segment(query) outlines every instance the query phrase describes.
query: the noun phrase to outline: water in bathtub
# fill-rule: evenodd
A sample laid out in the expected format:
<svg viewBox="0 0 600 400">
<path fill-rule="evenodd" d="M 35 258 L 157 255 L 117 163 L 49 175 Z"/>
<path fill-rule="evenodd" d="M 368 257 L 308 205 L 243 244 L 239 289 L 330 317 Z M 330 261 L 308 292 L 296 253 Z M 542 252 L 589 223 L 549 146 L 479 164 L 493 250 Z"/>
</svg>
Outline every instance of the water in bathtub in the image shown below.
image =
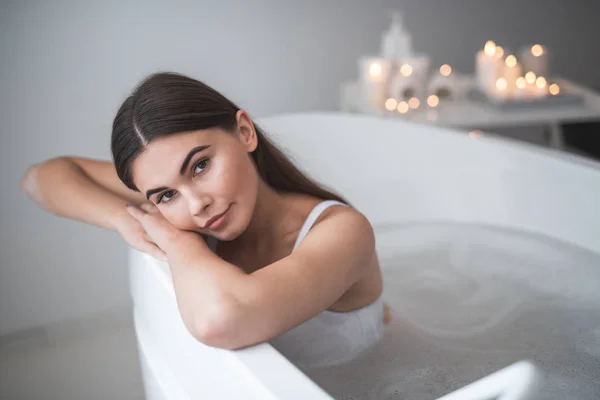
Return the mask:
<svg viewBox="0 0 600 400">
<path fill-rule="evenodd" d="M 541 369 L 543 376 L 541 399 L 600 399 L 600 255 L 548 237 L 524 232 L 484 226 L 441 224 L 401 225 L 378 235 L 378 247 L 385 280 L 384 298 L 392 307 L 394 319 L 392 324 L 387 326 L 384 337 L 377 345 L 357 359 L 342 366 L 304 370 L 306 374 L 336 399 L 433 399 L 450 392 L 519 360 L 530 359 Z"/>
</svg>

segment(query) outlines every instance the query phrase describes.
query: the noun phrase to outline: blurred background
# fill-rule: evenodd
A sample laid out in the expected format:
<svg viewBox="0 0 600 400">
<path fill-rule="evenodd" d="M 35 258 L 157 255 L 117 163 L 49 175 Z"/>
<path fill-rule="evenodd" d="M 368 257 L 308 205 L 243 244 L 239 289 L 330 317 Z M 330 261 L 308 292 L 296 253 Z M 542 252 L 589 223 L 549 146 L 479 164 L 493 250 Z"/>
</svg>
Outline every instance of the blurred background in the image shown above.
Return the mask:
<svg viewBox="0 0 600 400">
<path fill-rule="evenodd" d="M 389 0 L 314 0 L 128 1 L 4 0 L 0 2 L 0 174 L 3 190 L 0 212 L 0 399 L 58 398 L 64 399 L 141 398 L 142 393 L 130 320 L 126 246 L 117 234 L 57 217 L 42 211 L 19 190 L 19 181 L 29 165 L 60 155 L 75 155 L 110 160 L 109 143 L 112 120 L 121 101 L 142 77 L 157 71 L 177 71 L 207 82 L 258 118 L 281 113 L 339 110 L 340 83 L 357 78 L 359 57 L 378 53 L 382 33 L 389 27 L 389 10 L 401 9 L 415 48 L 431 57 L 432 65 L 451 64 L 457 72 L 473 73 L 475 52 L 490 38 L 511 48 L 538 41 L 553 50 L 552 69 L 558 74 L 590 88 L 600 89 L 600 55 L 598 51 L 600 2 L 593 0 L 564 1 L 560 0 Z M 566 135 L 575 151 L 593 158 L 598 145 L 578 138 L 599 132 L 596 124 L 565 125 Z M 537 127 L 517 127 L 496 133 L 541 145 L 544 135 Z M 377 141 L 376 132 L 369 132 L 370 140 Z M 99 375 L 105 383 L 93 383 Z"/>
</svg>

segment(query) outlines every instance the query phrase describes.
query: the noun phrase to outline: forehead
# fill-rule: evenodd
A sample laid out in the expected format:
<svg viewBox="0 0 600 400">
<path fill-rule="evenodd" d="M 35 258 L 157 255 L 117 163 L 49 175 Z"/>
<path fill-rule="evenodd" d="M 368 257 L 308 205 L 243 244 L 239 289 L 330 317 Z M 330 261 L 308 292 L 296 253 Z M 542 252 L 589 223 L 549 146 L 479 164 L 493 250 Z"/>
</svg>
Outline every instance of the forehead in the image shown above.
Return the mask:
<svg viewBox="0 0 600 400">
<path fill-rule="evenodd" d="M 158 186 L 166 185 L 178 176 L 181 166 L 189 151 L 198 146 L 209 146 L 213 147 L 224 144 L 230 136 L 217 128 L 174 134 L 152 140 L 145 148 L 143 152 L 135 159 L 132 165 L 132 173 L 133 179 L 137 187 L 142 191 Z"/>
</svg>

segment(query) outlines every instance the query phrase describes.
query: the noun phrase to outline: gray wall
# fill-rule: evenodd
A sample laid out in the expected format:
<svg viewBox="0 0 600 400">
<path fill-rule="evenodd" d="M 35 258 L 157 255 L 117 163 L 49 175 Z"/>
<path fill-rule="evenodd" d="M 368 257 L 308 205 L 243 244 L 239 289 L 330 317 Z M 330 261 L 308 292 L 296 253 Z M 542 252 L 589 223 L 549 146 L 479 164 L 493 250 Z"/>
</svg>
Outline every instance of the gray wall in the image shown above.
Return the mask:
<svg viewBox="0 0 600 400">
<path fill-rule="evenodd" d="M 0 2 L 0 176 L 2 191 L 0 214 L 0 335 L 128 304 L 126 261 L 126 248 L 117 234 L 53 216 L 40 210 L 18 190 L 18 181 L 28 165 L 54 156 L 70 154 L 109 159 L 109 137 L 112 118 L 121 100 L 141 77 L 158 70 L 174 70 L 194 76 L 218 88 L 257 117 L 288 111 L 336 110 L 339 82 L 356 77 L 356 57 L 377 52 L 381 34 L 388 24 L 386 11 L 397 6 L 403 10 L 417 50 L 431 54 L 434 64 L 449 63 L 462 72 L 472 72 L 474 52 L 489 38 L 513 48 L 523 43 L 540 42 L 550 47 L 554 56 L 553 67 L 559 74 L 600 87 L 598 51 L 593 51 L 600 36 L 594 23 L 600 12 L 600 1 L 520 1 L 444 0 L 366 1 L 322 0 L 301 1 L 283 0 L 161 2 L 24 1 Z"/>
</svg>

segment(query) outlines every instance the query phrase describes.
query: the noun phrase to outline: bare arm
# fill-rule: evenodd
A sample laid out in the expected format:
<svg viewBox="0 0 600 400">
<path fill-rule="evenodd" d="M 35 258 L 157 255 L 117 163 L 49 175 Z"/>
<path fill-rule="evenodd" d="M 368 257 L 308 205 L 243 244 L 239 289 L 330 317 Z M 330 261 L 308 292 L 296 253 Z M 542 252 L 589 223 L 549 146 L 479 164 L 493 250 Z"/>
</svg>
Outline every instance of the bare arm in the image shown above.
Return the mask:
<svg viewBox="0 0 600 400">
<path fill-rule="evenodd" d="M 21 187 L 27 195 L 35 201 L 44 209 L 56 215 L 80 221 L 116 231 L 118 223 L 124 219 L 129 217 L 125 210 L 126 203 L 140 204 L 145 200 L 142 194 L 129 189 L 119 180 L 114 166 L 111 162 L 94 160 L 78 157 L 57 157 L 29 167 L 21 181 Z"/>
<path fill-rule="evenodd" d="M 314 226 L 298 248 L 290 255 L 249 275 L 213 253 L 198 235 L 174 229 L 160 214 L 156 208 L 142 210 L 132 207 L 128 210 L 142 225 L 157 244 L 165 251 L 171 271 L 178 305 L 184 322 L 189 331 L 200 341 L 211 346 L 235 349 L 268 340 L 312 317 L 335 302 L 376 263 L 374 231 L 365 216 L 354 210 L 340 207 Z"/>
</svg>

